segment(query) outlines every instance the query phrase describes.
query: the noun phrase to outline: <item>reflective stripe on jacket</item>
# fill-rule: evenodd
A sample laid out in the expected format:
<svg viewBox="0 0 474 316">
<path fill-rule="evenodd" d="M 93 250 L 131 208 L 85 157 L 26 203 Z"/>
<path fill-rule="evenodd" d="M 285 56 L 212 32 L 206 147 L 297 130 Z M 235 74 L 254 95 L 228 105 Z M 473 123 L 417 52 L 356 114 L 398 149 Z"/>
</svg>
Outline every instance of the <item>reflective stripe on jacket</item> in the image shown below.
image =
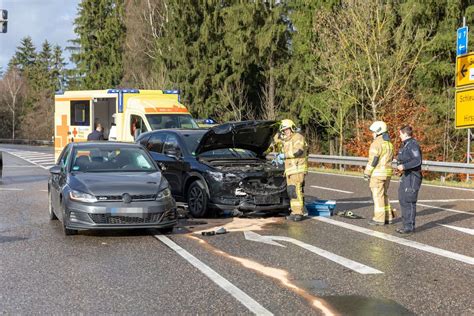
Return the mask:
<svg viewBox="0 0 474 316">
<path fill-rule="evenodd" d="M 394 151 L 392 143 L 388 140 L 384 140 L 383 135 L 379 135 L 372 143 L 370 147 L 369 154 L 369 160 L 364 172 L 366 174 L 372 177 L 384 178 L 391 177 L 393 173 L 392 164 L 393 157 Z"/>
<path fill-rule="evenodd" d="M 285 155 L 285 174 L 290 175 L 300 173 L 307 173 L 308 169 L 307 163 L 308 157 L 308 147 L 306 142 L 304 136 L 298 133 L 293 133 L 290 138 L 283 141 L 283 151 Z"/>
</svg>

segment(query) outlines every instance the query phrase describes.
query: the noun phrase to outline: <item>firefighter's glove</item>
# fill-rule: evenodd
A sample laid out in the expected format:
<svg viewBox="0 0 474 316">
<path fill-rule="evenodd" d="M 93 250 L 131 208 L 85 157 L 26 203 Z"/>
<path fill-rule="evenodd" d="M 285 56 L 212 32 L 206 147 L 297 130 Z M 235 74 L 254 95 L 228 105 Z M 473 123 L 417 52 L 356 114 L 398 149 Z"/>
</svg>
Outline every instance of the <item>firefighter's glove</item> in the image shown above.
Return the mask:
<svg viewBox="0 0 474 316">
<path fill-rule="evenodd" d="M 365 181 L 369 181 L 370 179 L 370 175 L 364 174 L 364 179 Z"/>
<path fill-rule="evenodd" d="M 284 153 L 281 153 L 277 155 L 276 158 L 277 163 L 280 165 L 284 164 L 284 161 L 285 157 Z"/>
</svg>

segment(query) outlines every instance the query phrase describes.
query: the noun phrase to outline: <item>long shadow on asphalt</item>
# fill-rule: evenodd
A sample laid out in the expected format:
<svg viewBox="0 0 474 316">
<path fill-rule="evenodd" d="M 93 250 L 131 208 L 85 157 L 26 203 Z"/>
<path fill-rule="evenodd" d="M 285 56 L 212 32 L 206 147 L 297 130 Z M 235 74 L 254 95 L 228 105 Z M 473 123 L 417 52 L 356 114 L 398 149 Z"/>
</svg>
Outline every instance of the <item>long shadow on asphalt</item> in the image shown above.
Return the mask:
<svg viewBox="0 0 474 316">
<path fill-rule="evenodd" d="M 450 224 L 472 218 L 472 215 L 466 214 L 456 214 L 444 218 L 442 219 L 433 221 L 416 227 L 416 233 L 428 230 L 439 226 L 439 224 Z M 445 208 L 453 207 L 448 205 L 449 206 L 441 206 Z M 424 214 L 424 211 L 419 212 Z M 431 211 L 434 209 L 427 209 Z"/>
<path fill-rule="evenodd" d="M 32 176 L 30 175 L 20 176 L 14 175 L 16 176 L 9 176 L 5 177 L 5 175 L 0 182 L 0 185 L 21 184 L 30 183 L 43 182 L 48 180 L 48 175 L 36 175 Z"/>
</svg>

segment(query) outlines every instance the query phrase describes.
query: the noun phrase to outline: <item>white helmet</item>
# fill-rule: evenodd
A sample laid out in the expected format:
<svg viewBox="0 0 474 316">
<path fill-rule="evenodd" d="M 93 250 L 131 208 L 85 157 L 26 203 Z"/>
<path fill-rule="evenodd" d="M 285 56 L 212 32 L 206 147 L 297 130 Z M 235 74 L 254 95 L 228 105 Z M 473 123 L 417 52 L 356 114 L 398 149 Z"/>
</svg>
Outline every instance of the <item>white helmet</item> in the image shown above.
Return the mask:
<svg viewBox="0 0 474 316">
<path fill-rule="evenodd" d="M 387 132 L 387 126 L 385 122 L 381 121 L 374 121 L 370 127 L 369 126 L 370 131 L 379 135 L 383 133 Z"/>
</svg>

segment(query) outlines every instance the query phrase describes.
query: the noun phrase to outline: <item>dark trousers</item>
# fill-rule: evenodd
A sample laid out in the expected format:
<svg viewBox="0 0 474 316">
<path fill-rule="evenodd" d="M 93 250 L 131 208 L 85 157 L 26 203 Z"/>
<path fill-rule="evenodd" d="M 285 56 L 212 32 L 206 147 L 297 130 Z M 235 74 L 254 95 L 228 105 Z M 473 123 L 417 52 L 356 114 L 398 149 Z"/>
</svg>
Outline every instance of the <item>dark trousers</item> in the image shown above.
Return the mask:
<svg viewBox="0 0 474 316">
<path fill-rule="evenodd" d="M 421 174 L 417 173 L 410 173 L 402 176 L 400 181 L 399 192 L 398 190 L 399 201 L 401 208 L 403 227 L 406 230 L 412 231 L 415 227 L 416 209 L 416 205 L 418 194 L 421 184 Z"/>
</svg>

